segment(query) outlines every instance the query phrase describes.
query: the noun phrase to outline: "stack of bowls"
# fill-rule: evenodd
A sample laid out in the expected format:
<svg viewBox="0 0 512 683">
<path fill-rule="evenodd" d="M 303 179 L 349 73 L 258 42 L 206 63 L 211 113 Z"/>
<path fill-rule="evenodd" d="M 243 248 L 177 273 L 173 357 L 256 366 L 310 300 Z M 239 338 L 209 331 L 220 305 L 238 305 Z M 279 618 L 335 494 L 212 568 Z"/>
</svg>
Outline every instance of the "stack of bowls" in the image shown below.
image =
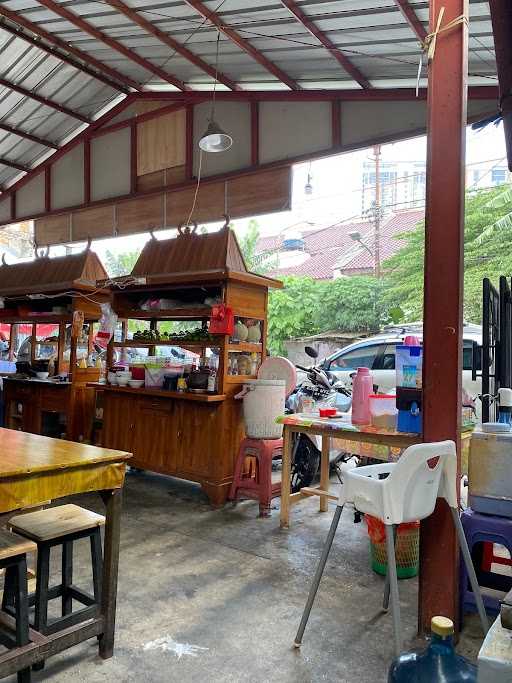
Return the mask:
<svg viewBox="0 0 512 683">
<path fill-rule="evenodd" d="M 119 371 L 116 373 L 117 383 L 120 386 L 127 386 L 129 381 L 132 379 L 132 375 L 130 371 Z"/>
</svg>

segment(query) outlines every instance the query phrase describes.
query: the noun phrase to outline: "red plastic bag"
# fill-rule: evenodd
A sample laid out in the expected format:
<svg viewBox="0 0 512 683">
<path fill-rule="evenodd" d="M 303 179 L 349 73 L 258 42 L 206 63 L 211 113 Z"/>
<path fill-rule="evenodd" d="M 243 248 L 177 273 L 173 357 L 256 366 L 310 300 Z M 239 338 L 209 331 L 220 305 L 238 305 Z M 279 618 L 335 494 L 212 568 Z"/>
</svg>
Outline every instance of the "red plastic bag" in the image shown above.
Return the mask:
<svg viewBox="0 0 512 683">
<path fill-rule="evenodd" d="M 227 306 L 224 304 L 213 305 L 210 318 L 209 327 L 209 332 L 212 334 L 219 334 L 232 335 L 234 331 L 234 316 L 232 308 Z"/>
</svg>

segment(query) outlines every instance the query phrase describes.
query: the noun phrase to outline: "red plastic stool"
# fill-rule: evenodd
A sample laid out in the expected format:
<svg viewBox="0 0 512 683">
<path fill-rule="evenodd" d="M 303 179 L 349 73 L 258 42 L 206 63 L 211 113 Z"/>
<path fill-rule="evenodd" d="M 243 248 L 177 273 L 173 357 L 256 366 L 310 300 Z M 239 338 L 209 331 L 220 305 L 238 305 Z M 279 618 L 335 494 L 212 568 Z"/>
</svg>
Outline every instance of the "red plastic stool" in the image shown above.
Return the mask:
<svg viewBox="0 0 512 683">
<path fill-rule="evenodd" d="M 493 563 L 508 566 L 512 566 L 512 559 L 494 555 L 494 544 L 486 540 L 483 544 L 483 552 L 481 569 L 485 572 L 490 572 L 493 570 L 491 568 Z"/>
<path fill-rule="evenodd" d="M 233 480 L 229 495 L 230 500 L 237 501 L 243 498 L 248 499 L 254 499 L 259 501 L 259 517 L 269 517 L 272 498 L 281 495 L 281 482 L 273 484 L 271 479 L 272 463 L 273 458 L 282 458 L 283 439 L 259 439 L 245 438 L 241 443 L 235 466 Z"/>
</svg>

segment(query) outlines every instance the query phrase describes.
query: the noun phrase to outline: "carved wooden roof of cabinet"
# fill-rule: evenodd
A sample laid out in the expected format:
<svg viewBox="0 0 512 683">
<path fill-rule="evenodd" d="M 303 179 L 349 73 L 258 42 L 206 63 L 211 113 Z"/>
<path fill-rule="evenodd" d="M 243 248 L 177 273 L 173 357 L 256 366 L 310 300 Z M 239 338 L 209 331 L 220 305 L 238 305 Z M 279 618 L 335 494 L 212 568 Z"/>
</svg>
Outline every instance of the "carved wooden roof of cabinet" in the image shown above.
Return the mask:
<svg viewBox="0 0 512 683">
<path fill-rule="evenodd" d="M 91 291 L 96 289 L 98 280 L 106 280 L 108 276 L 97 254 L 88 248 L 80 253 L 51 258 L 47 255 L 39 256 L 32 261 L 13 264 L 7 264 L 3 258 L 0 268 L 0 296 L 22 296 L 28 294 L 56 292 L 64 292 L 68 290 L 87 290 Z"/>
<path fill-rule="evenodd" d="M 248 272 L 234 232 L 228 228 L 224 228 L 216 232 L 202 234 L 192 231 L 181 231 L 176 238 L 165 240 L 158 240 L 154 237 L 146 243 L 130 274 L 135 277 L 162 276 L 168 274 L 174 275 L 218 271 L 232 271 L 244 273 Z"/>
</svg>

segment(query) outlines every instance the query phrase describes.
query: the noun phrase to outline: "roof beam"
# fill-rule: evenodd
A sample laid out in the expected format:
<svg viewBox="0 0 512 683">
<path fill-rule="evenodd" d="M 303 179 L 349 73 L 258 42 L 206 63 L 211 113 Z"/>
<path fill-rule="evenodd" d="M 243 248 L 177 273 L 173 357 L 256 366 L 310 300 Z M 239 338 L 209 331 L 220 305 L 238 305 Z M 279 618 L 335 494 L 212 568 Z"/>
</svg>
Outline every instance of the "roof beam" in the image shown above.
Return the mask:
<svg viewBox="0 0 512 683">
<path fill-rule="evenodd" d="M 17 93 L 34 100 L 45 106 L 49 107 L 66 115 L 86 123 L 90 123 L 90 119 L 85 116 L 58 103 L 53 100 L 47 98 L 39 95 L 32 90 L 28 90 L 19 85 L 6 80 L 7 79 L 0 78 L 0 85 Z"/>
<path fill-rule="evenodd" d="M 0 158 L 0 165 L 3 165 L 13 169 L 27 173 L 29 170 L 29 168 L 14 161 L 9 160 L 4 158 Z"/>
<path fill-rule="evenodd" d="M 187 60 L 212 77 L 232 90 L 238 90 L 241 88 L 237 84 L 228 77 L 217 71 L 215 67 L 207 63 L 169 35 L 141 16 L 138 11 L 127 6 L 122 0 L 105 0 L 105 2 L 117 10 L 141 28 L 152 35 L 158 40 L 182 56 Z"/>
<path fill-rule="evenodd" d="M 493 28 L 495 49 L 500 92 L 500 105 L 503 121 L 509 168 L 512 172 L 512 46 L 510 38 L 512 30 L 512 8 L 510 3 L 505 3 L 500 0 L 489 0 Z"/>
<path fill-rule="evenodd" d="M 248 54 L 257 62 L 292 90 L 300 90 L 300 86 L 289 76 L 276 65 L 267 58 L 234 30 L 224 25 L 218 15 L 210 10 L 199 0 L 184 0 L 187 4 L 217 28 L 242 50 Z"/>
<path fill-rule="evenodd" d="M 29 174 L 18 180 L 11 186 L 3 189 L 4 195 L 13 195 L 18 189 L 22 187 L 36 174 L 48 168 L 69 151 L 89 138 L 97 130 L 108 123 L 129 106 L 136 101 L 137 97 L 136 93 L 131 93 L 119 102 L 97 119 L 90 123 L 89 127 L 79 133 L 73 138 L 54 152 L 43 161 L 31 168 Z"/>
<path fill-rule="evenodd" d="M 415 88 L 374 88 L 366 90 L 354 88 L 347 89 L 305 90 L 296 91 L 278 90 L 251 91 L 247 90 L 235 92 L 217 91 L 216 96 L 217 101 L 272 101 L 276 102 L 339 101 L 412 101 L 425 100 L 427 96 L 427 88 L 420 88 L 417 93 Z M 147 91 L 136 96 L 138 100 L 178 101 L 186 104 L 204 100 L 206 92 L 200 91 L 189 92 L 185 94 L 176 92 Z M 496 85 L 468 86 L 468 98 L 474 100 L 498 100 L 498 89 Z"/>
<path fill-rule="evenodd" d="M 17 136 L 31 141 L 37 144 L 50 148 L 54 149 L 58 149 L 58 145 L 55 143 L 32 134 L 15 127 L 10 126 L 2 121 L 0 121 L 0 130 Z"/>
<path fill-rule="evenodd" d="M 300 8 L 296 4 L 295 0 L 281 0 L 281 2 L 296 18 L 306 29 L 312 35 L 325 47 L 341 66 L 363 89 L 367 89 L 371 88 L 371 84 L 361 71 L 353 64 L 349 58 L 344 55 L 342 51 L 335 46 L 330 40 Z"/>
<path fill-rule="evenodd" d="M 142 57 L 121 43 L 107 35 L 95 27 L 53 0 L 37 0 L 39 4 L 43 5 L 48 9 L 86 33 L 105 44 L 113 50 L 121 54 L 131 61 L 136 63 L 147 71 L 151 72 L 166 82 L 176 87 L 181 90 L 188 90 L 187 86 L 180 80 L 163 69 Z"/>
<path fill-rule="evenodd" d="M 118 91 L 128 93 L 130 87 L 139 91 L 143 89 L 140 84 L 56 36 L 30 21 L 21 14 L 8 9 L 0 3 L 0 15 L 8 19 L 16 24 L 17 29 L 3 22 L 0 25 L 2 29 L 79 70 L 93 77 Z M 38 38 L 33 37 L 22 31 L 22 27 Z M 72 55 L 82 62 L 77 62 L 68 55 Z M 41 42 L 40 38 L 44 39 L 45 43 Z"/>
<path fill-rule="evenodd" d="M 413 9 L 407 0 L 395 0 L 395 3 L 400 10 L 403 16 L 415 34 L 422 45 L 427 35 L 427 32 Z"/>
</svg>

